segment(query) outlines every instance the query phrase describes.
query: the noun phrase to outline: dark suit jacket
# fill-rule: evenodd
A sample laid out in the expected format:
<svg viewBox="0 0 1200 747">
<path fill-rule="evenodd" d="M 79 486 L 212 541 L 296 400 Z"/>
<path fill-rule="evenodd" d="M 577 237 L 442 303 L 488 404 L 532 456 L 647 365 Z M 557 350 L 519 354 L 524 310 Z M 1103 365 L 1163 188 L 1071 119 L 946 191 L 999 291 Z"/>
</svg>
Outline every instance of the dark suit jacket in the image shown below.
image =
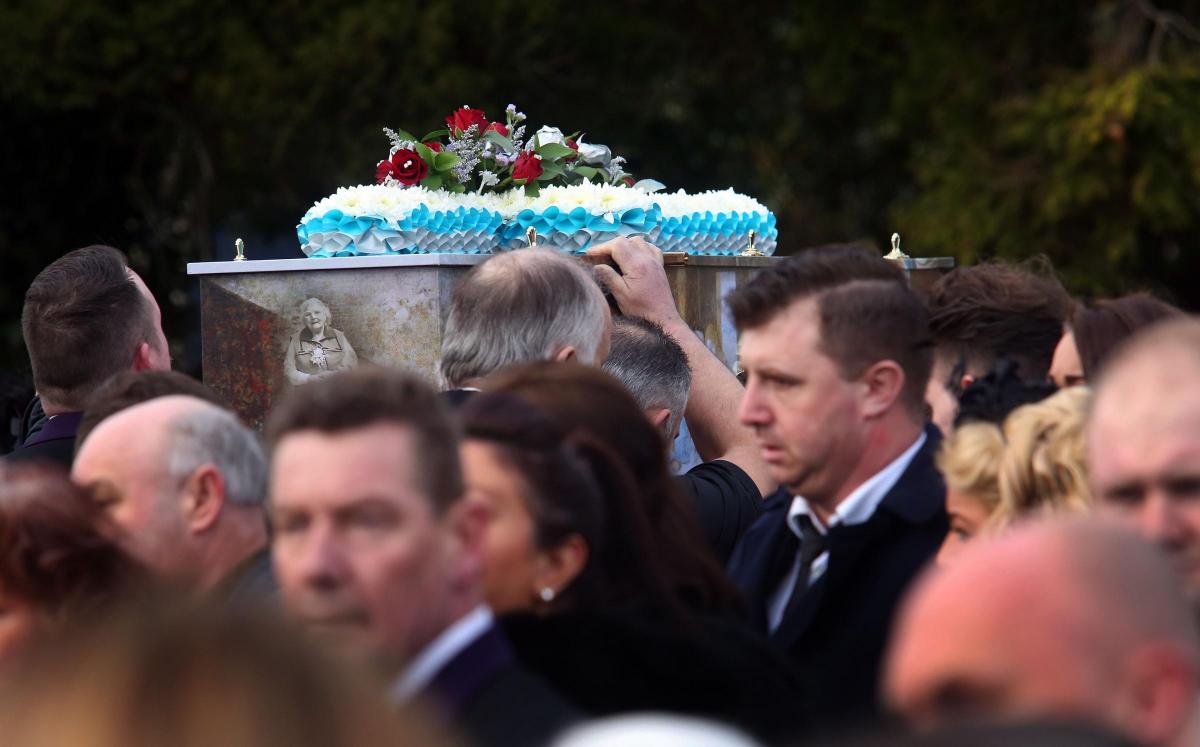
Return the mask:
<svg viewBox="0 0 1200 747">
<path fill-rule="evenodd" d="M 214 589 L 212 597 L 215 604 L 233 608 L 258 608 L 277 609 L 279 604 L 279 591 L 273 568 L 272 558 L 269 546 L 264 546 L 261 550 L 250 556 L 228 574 Z"/>
<path fill-rule="evenodd" d="M 797 737 L 805 732 L 799 677 L 771 645 L 738 621 L 696 612 L 682 622 L 646 604 L 629 602 L 594 611 L 564 611 L 551 614 L 515 613 L 499 619 L 522 664 L 539 675 L 590 715 L 598 717 L 645 711 L 679 713 L 732 723 L 768 741 Z"/>
<path fill-rule="evenodd" d="M 421 697 L 433 702 L 450 721 L 470 739 L 470 743 L 482 747 L 511 745 L 515 747 L 545 745 L 565 729 L 582 719 L 582 714 L 540 679 L 529 673 L 518 664 L 510 645 L 498 628 L 494 625 L 452 659 L 438 672 Z"/>
<path fill-rule="evenodd" d="M 880 664 L 898 601 L 915 576 L 936 553 L 949 527 L 944 505 L 944 483 L 933 462 L 941 439 L 936 428 L 929 426 L 926 442 L 867 523 L 834 527 L 828 534 L 830 558 L 825 573 L 790 610 L 770 639 L 798 665 L 813 718 L 828 725 L 878 713 L 878 688 Z M 782 489 L 769 498 L 759 521 L 746 533 L 730 561 L 730 574 L 746 595 L 752 622 L 760 631 L 767 632 L 767 603 L 786 571 L 777 560 L 778 551 L 790 531 L 785 520 L 793 498 Z"/>
<path fill-rule="evenodd" d="M 68 412 L 48 419 L 37 432 L 27 438 L 23 444 L 4 458 L 9 464 L 44 462 L 54 464 L 70 470 L 74 456 L 75 436 L 82 417 L 82 412 Z"/>
</svg>

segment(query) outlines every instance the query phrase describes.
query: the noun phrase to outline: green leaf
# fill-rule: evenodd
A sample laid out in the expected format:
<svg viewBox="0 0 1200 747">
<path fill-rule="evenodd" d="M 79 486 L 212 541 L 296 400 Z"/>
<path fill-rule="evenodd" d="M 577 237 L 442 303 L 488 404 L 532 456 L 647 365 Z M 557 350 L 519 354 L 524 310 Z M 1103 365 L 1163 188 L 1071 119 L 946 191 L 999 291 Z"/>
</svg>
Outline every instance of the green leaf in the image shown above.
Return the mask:
<svg viewBox="0 0 1200 747">
<path fill-rule="evenodd" d="M 408 132 L 402 129 L 394 129 L 393 127 L 393 131 L 401 140 L 416 141 L 416 138 L 414 137 Z"/>
<path fill-rule="evenodd" d="M 417 142 L 415 149 L 418 155 L 432 168 L 434 167 L 436 154 L 429 147 Z"/>
<path fill-rule="evenodd" d="M 598 169 L 588 166 L 577 166 L 574 170 L 575 173 L 586 179 L 591 179 L 597 176 L 599 173 Z"/>
<path fill-rule="evenodd" d="M 449 133 L 447 129 L 441 129 L 430 132 L 421 138 L 421 142 L 426 142 L 436 140 L 448 135 Z"/>
<path fill-rule="evenodd" d="M 516 152 L 515 146 L 509 138 L 493 130 L 484 133 L 484 138 L 497 145 L 506 153 L 510 154 Z"/>
<path fill-rule="evenodd" d="M 420 185 L 430 190 L 436 190 L 442 187 L 443 183 L 443 178 L 441 175 L 431 174 L 421 181 Z"/>
<path fill-rule="evenodd" d="M 539 187 L 536 181 L 531 181 L 525 185 L 524 191 L 526 196 L 531 197 L 537 197 L 539 193 Z"/>
<path fill-rule="evenodd" d="M 565 158 L 569 156 L 574 155 L 576 151 L 564 145 L 556 143 L 548 143 L 535 148 L 535 153 L 546 158 L 554 159 Z"/>
<path fill-rule="evenodd" d="M 451 169 L 460 163 L 460 157 L 455 153 L 443 151 L 434 154 L 433 167 L 435 171 L 443 172 Z"/>
<path fill-rule="evenodd" d="M 563 171 L 563 167 L 557 164 L 543 162 L 543 173 L 537 177 L 537 181 L 548 181 L 562 175 Z"/>
<path fill-rule="evenodd" d="M 465 185 L 455 182 L 446 187 L 449 192 L 457 194 L 465 193 L 466 189 Z"/>
</svg>

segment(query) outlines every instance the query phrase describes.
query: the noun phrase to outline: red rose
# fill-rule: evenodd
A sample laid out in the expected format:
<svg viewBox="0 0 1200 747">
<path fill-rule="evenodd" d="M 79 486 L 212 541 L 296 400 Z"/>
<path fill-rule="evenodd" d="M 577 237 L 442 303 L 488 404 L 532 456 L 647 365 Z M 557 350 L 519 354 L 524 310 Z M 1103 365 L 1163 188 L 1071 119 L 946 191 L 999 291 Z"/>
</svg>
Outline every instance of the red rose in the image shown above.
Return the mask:
<svg viewBox="0 0 1200 747">
<path fill-rule="evenodd" d="M 524 152 L 519 155 L 512 169 L 512 178 L 516 181 L 523 180 L 527 183 L 534 180 L 542 174 L 543 170 L 540 158 L 534 154 L 529 152 Z"/>
<path fill-rule="evenodd" d="M 423 143 L 423 144 L 430 149 L 435 152 L 443 152 L 443 147 L 441 143 L 436 141 L 431 141 Z"/>
<path fill-rule="evenodd" d="M 391 156 L 390 161 L 392 168 L 392 176 L 403 185 L 408 186 L 416 185 L 428 175 L 429 167 L 425 162 L 415 151 L 408 149 L 399 149 Z"/>
<path fill-rule="evenodd" d="M 395 167 L 390 160 L 382 160 L 377 165 L 376 175 L 377 183 L 383 184 L 388 177 L 397 178 L 397 173 Z"/>
<path fill-rule="evenodd" d="M 506 125 L 499 123 L 493 123 L 488 126 L 486 131 L 494 131 L 505 137 L 509 137 L 509 130 Z"/>
<path fill-rule="evenodd" d="M 623 183 L 630 187 L 635 187 L 635 182 L 632 176 L 627 176 L 623 179 Z"/>
<path fill-rule="evenodd" d="M 456 129 L 465 132 L 471 125 L 477 125 L 480 133 L 489 125 L 485 114 L 482 110 L 469 108 L 465 106 L 454 111 L 450 116 L 446 118 L 446 124 L 452 131 Z"/>
<path fill-rule="evenodd" d="M 575 153 L 564 158 L 565 161 L 570 162 L 577 160 L 578 156 L 578 145 L 573 139 L 568 138 L 564 140 L 564 144 L 575 152 Z"/>
</svg>

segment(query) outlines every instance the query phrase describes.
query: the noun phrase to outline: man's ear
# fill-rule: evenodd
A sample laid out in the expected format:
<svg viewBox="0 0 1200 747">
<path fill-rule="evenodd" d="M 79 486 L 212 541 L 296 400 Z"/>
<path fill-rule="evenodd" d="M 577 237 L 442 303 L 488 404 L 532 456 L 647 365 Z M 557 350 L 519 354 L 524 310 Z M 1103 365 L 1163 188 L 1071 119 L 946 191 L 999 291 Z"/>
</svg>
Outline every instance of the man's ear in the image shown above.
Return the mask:
<svg viewBox="0 0 1200 747">
<path fill-rule="evenodd" d="M 589 549 L 585 540 L 578 534 L 571 534 L 556 547 L 538 552 L 537 567 L 535 574 L 535 587 L 532 591 L 535 598 L 541 598 L 543 589 L 550 589 L 555 596 L 561 594 L 585 569 L 589 556 Z"/>
<path fill-rule="evenodd" d="M 151 354 L 150 344 L 147 342 L 141 342 L 135 350 L 131 370 L 135 372 L 147 371 L 152 369 Z"/>
<path fill-rule="evenodd" d="M 975 379 L 973 375 L 968 374 L 964 374 L 961 378 L 959 384 L 959 391 L 961 392 L 966 390 L 970 385 L 974 383 Z"/>
<path fill-rule="evenodd" d="M 1142 646 L 1127 655 L 1123 674 L 1124 684 L 1118 686 L 1126 696 L 1114 707 L 1114 714 L 1136 738 L 1147 744 L 1168 744 L 1178 737 L 1182 724 L 1187 723 L 1195 707 L 1197 680 L 1197 671 L 1188 654 L 1177 646 L 1168 644 L 1151 644 Z"/>
<path fill-rule="evenodd" d="M 185 483 L 182 508 L 185 522 L 193 534 L 204 533 L 214 526 L 226 501 L 226 487 L 223 475 L 213 464 L 204 464 L 195 470 Z"/>
<path fill-rule="evenodd" d="M 654 426 L 665 433 L 666 424 L 669 420 L 671 415 L 670 409 L 664 408 L 650 408 L 646 410 L 647 416 Z"/>
<path fill-rule="evenodd" d="M 862 404 L 863 414 L 869 418 L 877 417 L 886 413 L 894 404 L 901 394 L 905 381 L 905 373 L 897 362 L 890 360 L 882 360 L 871 365 L 863 374 L 859 380 L 866 386 Z"/>
<path fill-rule="evenodd" d="M 482 576 L 484 559 L 484 537 L 489 518 L 489 508 L 480 502 L 461 498 L 448 509 L 444 520 L 458 550 L 450 580 L 457 588 L 462 589 L 471 586 Z"/>
<path fill-rule="evenodd" d="M 552 359 L 556 362 L 565 362 L 577 360 L 577 352 L 574 346 L 568 345 L 559 349 L 554 355 Z"/>
</svg>

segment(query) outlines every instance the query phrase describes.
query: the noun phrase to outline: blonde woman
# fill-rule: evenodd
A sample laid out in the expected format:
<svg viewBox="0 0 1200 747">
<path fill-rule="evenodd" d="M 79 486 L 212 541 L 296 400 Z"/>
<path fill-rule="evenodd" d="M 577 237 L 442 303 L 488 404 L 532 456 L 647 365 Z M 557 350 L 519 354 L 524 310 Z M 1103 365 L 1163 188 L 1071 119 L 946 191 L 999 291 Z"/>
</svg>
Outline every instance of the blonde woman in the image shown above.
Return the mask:
<svg viewBox="0 0 1200 747">
<path fill-rule="evenodd" d="M 1004 436 L 999 426 L 989 422 L 972 422 L 959 427 L 946 439 L 936 461 L 946 483 L 946 508 L 950 521 L 949 531 L 937 555 L 937 564 L 946 564 L 977 534 L 981 532 L 1000 503 L 998 469 L 1005 450 Z"/>
<path fill-rule="evenodd" d="M 940 565 L 950 561 L 966 541 L 976 535 L 999 531 L 1026 515 L 1064 512 L 1087 512 L 1091 504 L 1085 465 L 1083 427 L 1090 391 L 1084 387 L 1073 387 L 1061 391 L 1040 402 L 1019 407 L 1007 416 L 1002 427 L 989 423 L 971 423 L 960 428 L 945 443 L 937 461 L 947 483 L 947 511 L 950 516 L 950 531 L 937 557 Z"/>
<path fill-rule="evenodd" d="M 1006 452 L 999 471 L 1000 502 L 993 514 L 992 523 L 1000 527 L 1006 526 L 1021 517 L 1033 513 L 1086 512 L 1092 504 L 1085 463 L 1084 420 L 1090 396 L 1090 389 L 1078 386 L 1065 389 L 1039 403 L 1018 408 L 1005 419 Z"/>
</svg>

